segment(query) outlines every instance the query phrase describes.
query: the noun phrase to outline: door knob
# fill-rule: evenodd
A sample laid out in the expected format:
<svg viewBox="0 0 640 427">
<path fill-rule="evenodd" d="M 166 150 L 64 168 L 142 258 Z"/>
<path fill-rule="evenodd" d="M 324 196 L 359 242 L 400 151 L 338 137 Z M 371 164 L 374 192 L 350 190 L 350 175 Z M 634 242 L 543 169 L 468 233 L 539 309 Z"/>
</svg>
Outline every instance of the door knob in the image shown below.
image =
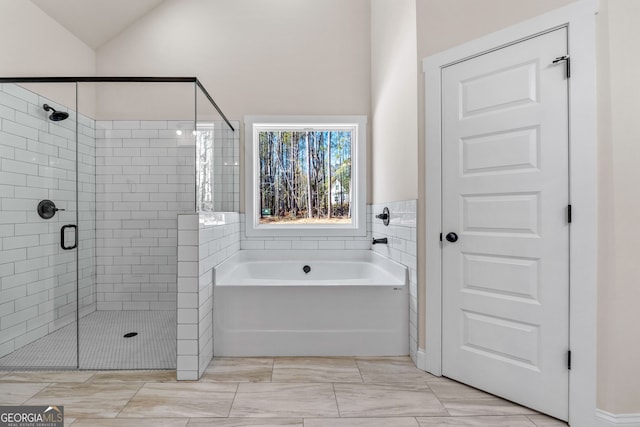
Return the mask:
<svg viewBox="0 0 640 427">
<path fill-rule="evenodd" d="M 453 243 L 457 241 L 458 240 L 458 236 L 457 234 L 453 232 L 449 232 L 445 237 L 448 242 L 452 242 Z"/>
</svg>

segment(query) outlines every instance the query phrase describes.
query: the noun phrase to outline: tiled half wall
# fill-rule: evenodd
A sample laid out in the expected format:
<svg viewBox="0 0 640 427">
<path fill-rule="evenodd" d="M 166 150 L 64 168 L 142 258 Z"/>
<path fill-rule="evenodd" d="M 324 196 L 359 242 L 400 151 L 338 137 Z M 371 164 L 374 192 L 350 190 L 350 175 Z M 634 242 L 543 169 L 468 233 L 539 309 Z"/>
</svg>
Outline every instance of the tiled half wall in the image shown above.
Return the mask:
<svg viewBox="0 0 640 427">
<path fill-rule="evenodd" d="M 214 267 L 240 249 L 240 221 L 238 213 L 202 213 L 198 214 L 178 215 L 178 261 L 177 340 L 177 380 L 197 380 L 204 372 L 213 356 L 213 271 Z"/>
</svg>

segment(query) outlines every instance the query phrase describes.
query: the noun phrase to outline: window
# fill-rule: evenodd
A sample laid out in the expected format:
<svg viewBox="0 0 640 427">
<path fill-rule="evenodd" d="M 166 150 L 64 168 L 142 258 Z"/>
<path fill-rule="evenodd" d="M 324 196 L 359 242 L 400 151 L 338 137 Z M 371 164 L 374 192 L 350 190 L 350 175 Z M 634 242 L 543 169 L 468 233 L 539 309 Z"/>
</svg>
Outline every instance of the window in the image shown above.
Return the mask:
<svg viewBox="0 0 640 427">
<path fill-rule="evenodd" d="M 196 133 L 196 148 L 197 152 L 196 159 L 197 183 L 197 212 L 211 212 L 215 211 L 213 186 L 214 182 L 214 166 L 213 162 L 214 154 L 214 123 L 198 123 Z"/>
<path fill-rule="evenodd" d="M 294 235 L 313 236 L 360 236 L 366 234 L 365 206 L 366 190 L 365 182 L 366 178 L 366 118 L 362 116 L 294 116 L 290 117 L 272 116 L 264 117 L 250 116 L 245 118 L 246 160 L 246 231 L 248 236 L 290 236 Z"/>
</svg>

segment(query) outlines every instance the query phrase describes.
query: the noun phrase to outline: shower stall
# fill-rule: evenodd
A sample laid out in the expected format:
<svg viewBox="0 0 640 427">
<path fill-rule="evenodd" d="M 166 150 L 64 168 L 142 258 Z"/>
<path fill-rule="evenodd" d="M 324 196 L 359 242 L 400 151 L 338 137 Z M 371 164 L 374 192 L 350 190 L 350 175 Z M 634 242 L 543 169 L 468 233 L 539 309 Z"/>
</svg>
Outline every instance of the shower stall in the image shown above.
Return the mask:
<svg viewBox="0 0 640 427">
<path fill-rule="evenodd" d="M 224 167 L 238 164 L 237 132 L 197 78 L 86 77 L 82 78 L 0 78 L 0 369 L 50 368 L 111 369 L 176 369 L 177 287 L 177 215 L 202 211 L 237 211 L 237 170 Z"/>
</svg>

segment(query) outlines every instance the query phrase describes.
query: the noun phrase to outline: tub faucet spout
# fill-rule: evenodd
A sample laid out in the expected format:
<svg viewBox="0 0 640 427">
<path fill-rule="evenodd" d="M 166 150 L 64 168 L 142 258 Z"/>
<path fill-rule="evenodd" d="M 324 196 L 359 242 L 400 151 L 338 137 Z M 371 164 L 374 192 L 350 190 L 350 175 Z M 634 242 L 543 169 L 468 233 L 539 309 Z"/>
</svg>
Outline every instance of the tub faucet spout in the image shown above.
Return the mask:
<svg viewBox="0 0 640 427">
<path fill-rule="evenodd" d="M 372 244 L 387 244 L 388 242 L 387 238 L 386 237 L 384 238 L 377 238 L 379 239 L 374 238 L 372 242 Z"/>
</svg>

